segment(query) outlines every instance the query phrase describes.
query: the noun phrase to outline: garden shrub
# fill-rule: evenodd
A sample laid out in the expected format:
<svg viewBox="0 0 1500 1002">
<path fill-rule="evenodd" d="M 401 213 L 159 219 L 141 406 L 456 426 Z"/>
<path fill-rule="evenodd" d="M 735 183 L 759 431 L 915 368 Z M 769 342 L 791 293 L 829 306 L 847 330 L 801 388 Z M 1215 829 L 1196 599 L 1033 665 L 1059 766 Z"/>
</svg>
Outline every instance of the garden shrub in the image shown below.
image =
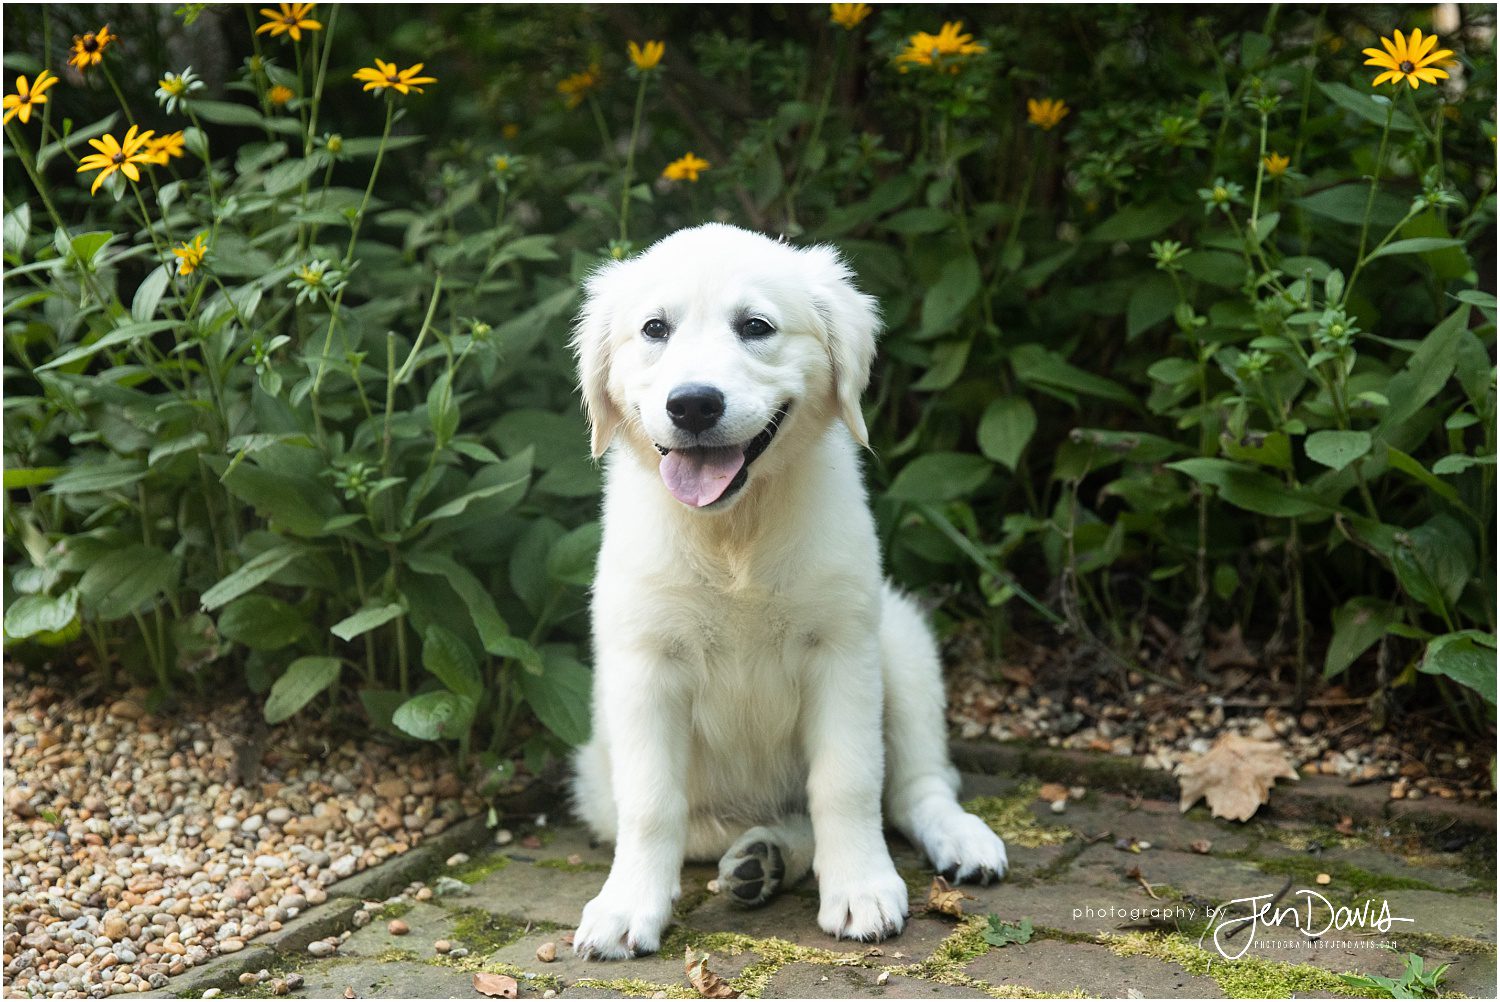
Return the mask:
<svg viewBox="0 0 1500 1002">
<path fill-rule="evenodd" d="M 212 7 L 126 11 L 106 36 L 93 8 L 8 8 L 5 253 L 6 644 L 19 656 L 79 643 L 93 668 L 148 680 L 162 701 L 184 684 L 265 692 L 267 718 L 358 705 L 377 729 L 478 749 L 488 769 L 522 749 L 535 763 L 588 735 L 586 592 L 598 543 L 598 470 L 590 463 L 566 340 L 582 275 L 678 227 L 713 218 L 841 247 L 883 307 L 888 333 L 866 407 L 874 446 L 869 475 L 894 577 L 947 595 L 939 623 L 1071 632 L 1129 664 L 1151 619 L 1173 624 L 1175 666 L 1204 677 L 1207 630 L 1236 627 L 1265 643 L 1263 663 L 1290 663 L 1299 695 L 1322 675 L 1377 698 L 1432 688 L 1464 726 L 1490 727 L 1495 695 L 1494 8 L 1462 7 L 1433 46 L 1432 8 L 1220 9 L 827 7 L 438 9 L 417 18 L 388 9 L 283 4 L 249 17 Z"/>
</svg>

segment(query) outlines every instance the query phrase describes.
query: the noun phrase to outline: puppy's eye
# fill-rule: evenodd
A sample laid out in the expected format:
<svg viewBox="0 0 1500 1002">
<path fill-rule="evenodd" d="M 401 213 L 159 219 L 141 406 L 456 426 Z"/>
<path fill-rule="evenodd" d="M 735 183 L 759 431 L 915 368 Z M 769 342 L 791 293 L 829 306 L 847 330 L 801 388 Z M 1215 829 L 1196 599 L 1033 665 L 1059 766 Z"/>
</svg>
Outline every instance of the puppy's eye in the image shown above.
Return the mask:
<svg viewBox="0 0 1500 1002">
<path fill-rule="evenodd" d="M 740 324 L 738 333 L 743 338 L 763 338 L 775 332 L 775 328 L 765 319 L 758 317 L 751 317 Z"/>
<path fill-rule="evenodd" d="M 666 338 L 670 332 L 667 324 L 662 319 L 654 318 L 645 323 L 642 329 L 642 333 L 646 338 L 654 340 L 662 340 Z"/>
</svg>

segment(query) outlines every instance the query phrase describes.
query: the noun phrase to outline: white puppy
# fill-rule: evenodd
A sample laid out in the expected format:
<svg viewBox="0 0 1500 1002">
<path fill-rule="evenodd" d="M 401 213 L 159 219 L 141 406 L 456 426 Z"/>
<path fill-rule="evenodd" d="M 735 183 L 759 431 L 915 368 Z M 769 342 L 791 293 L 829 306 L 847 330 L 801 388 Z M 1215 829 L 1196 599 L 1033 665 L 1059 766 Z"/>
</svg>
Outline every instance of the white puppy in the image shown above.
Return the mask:
<svg viewBox="0 0 1500 1002">
<path fill-rule="evenodd" d="M 670 918 L 684 858 L 720 860 L 720 888 L 742 904 L 759 905 L 813 869 L 819 882 L 819 926 L 834 936 L 875 941 L 901 931 L 908 910 L 906 886 L 892 864 L 882 831 L 883 815 L 952 879 L 990 881 L 1005 873 L 1004 842 L 957 803 L 958 775 L 947 758 L 943 687 L 934 640 L 914 605 L 883 582 L 877 540 L 856 454 L 868 436 L 859 401 L 868 380 L 879 320 L 874 301 L 853 288 L 851 273 L 831 247 L 798 248 L 729 226 L 711 224 L 675 233 L 633 259 L 604 265 L 590 279 L 574 342 L 596 458 L 607 450 L 603 534 L 592 605 L 596 665 L 592 740 L 576 755 L 575 810 L 600 838 L 616 843 L 613 866 L 600 894 L 586 906 L 573 943 L 578 954 L 614 959 L 655 951 Z"/>
</svg>

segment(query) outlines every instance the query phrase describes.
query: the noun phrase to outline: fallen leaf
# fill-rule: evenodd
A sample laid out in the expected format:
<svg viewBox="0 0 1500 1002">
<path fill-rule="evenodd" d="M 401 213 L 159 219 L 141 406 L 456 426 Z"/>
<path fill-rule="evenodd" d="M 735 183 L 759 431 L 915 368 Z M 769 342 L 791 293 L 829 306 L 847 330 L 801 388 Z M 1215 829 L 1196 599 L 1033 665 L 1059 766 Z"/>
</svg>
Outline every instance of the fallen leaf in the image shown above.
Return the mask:
<svg viewBox="0 0 1500 1002">
<path fill-rule="evenodd" d="M 1033 673 L 1027 666 L 1006 664 L 1000 667 L 1000 674 L 1004 679 L 1017 685 L 1029 687 L 1034 686 L 1035 678 Z"/>
<path fill-rule="evenodd" d="M 1335 825 L 1335 831 L 1344 835 L 1354 835 L 1354 824 L 1352 816 L 1345 815 L 1341 817 L 1340 821 Z"/>
<path fill-rule="evenodd" d="M 958 919 L 963 917 L 963 901 L 973 897 L 957 889 L 952 888 L 942 876 L 935 876 L 929 889 L 927 904 L 927 911 L 948 915 Z"/>
<path fill-rule="evenodd" d="M 343 997 L 346 999 L 353 999 L 357 998 L 356 992 L 351 984 L 344 989 Z"/>
<path fill-rule="evenodd" d="M 495 998 L 516 999 L 518 990 L 517 981 L 513 978 L 505 975 L 483 972 L 473 974 L 473 986 L 476 991 L 488 997 Z"/>
<path fill-rule="evenodd" d="M 1201 839 L 1193 841 L 1190 847 L 1193 852 L 1199 854 L 1209 854 L 1212 848 L 1212 841 L 1205 839 Z"/>
<path fill-rule="evenodd" d="M 984 930 L 983 937 L 991 946 L 1004 947 L 1013 943 L 1025 945 L 1032 938 L 1033 928 L 1030 918 L 1023 918 L 1018 924 L 1012 925 L 1002 922 L 997 915 L 991 914 L 988 918 L 988 928 Z"/>
<path fill-rule="evenodd" d="M 685 948 L 684 957 L 684 970 L 689 983 L 703 998 L 714 999 L 739 998 L 741 994 L 708 967 L 709 954 L 695 954 L 690 946 Z"/>
<path fill-rule="evenodd" d="M 877 985 L 883 985 L 887 983 L 890 977 L 890 971 L 883 971 L 877 976 L 876 981 Z"/>
<path fill-rule="evenodd" d="M 1242 636 L 1239 624 L 1236 623 L 1229 631 L 1214 639 L 1214 644 L 1205 657 L 1206 667 L 1214 671 L 1233 666 L 1255 667 L 1258 663 L 1258 659 L 1247 647 Z"/>
<path fill-rule="evenodd" d="M 1248 739 L 1231 733 L 1221 735 L 1207 753 L 1179 765 L 1177 772 L 1180 782 L 1180 811 L 1185 812 L 1201 798 L 1206 800 L 1213 816 L 1240 821 L 1247 821 L 1268 798 L 1270 790 L 1278 778 L 1297 779 L 1298 775 L 1283 747 L 1278 743 Z"/>
<path fill-rule="evenodd" d="M 1068 788 L 1059 783 L 1046 783 L 1041 786 L 1037 793 L 1037 799 L 1051 803 L 1058 800 L 1066 800 L 1069 795 Z"/>
</svg>

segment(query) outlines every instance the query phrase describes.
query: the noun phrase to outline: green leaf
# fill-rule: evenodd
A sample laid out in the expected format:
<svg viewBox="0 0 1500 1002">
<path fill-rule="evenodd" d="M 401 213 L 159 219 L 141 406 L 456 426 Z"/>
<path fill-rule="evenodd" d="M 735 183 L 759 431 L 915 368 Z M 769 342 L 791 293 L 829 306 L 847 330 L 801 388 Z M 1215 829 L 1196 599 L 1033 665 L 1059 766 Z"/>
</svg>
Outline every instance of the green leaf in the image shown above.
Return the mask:
<svg viewBox="0 0 1500 1002">
<path fill-rule="evenodd" d="M 35 468 L 23 468 L 5 469 L 3 475 L 3 486 L 6 491 L 45 485 L 66 471 L 67 467 L 37 467 Z"/>
<path fill-rule="evenodd" d="M 78 594 L 77 589 L 70 589 L 62 595 L 55 597 L 47 595 L 23 595 L 13 598 L 4 613 L 4 632 L 6 637 L 13 640 L 23 640 L 45 634 L 58 634 L 68 629 L 77 618 Z"/>
<path fill-rule="evenodd" d="M 440 690 L 419 695 L 407 701 L 397 708 L 392 716 L 392 723 L 403 732 L 421 740 L 433 741 L 458 737 L 468 730 L 476 709 L 471 699 L 446 690 Z"/>
<path fill-rule="evenodd" d="M 1453 373 L 1467 329 L 1470 307 L 1465 304 L 1435 326 L 1423 339 L 1402 370 L 1390 378 L 1383 390 L 1392 403 L 1382 416 L 1375 432 L 1376 438 L 1384 438 L 1403 426 L 1423 407 L 1442 390 Z"/>
<path fill-rule="evenodd" d="M 1415 458 L 1393 447 L 1387 447 L 1387 463 L 1390 468 L 1408 476 L 1455 506 L 1464 507 L 1456 489 L 1451 485 L 1439 479 L 1434 473 L 1441 473 L 1445 471 L 1435 468 L 1431 473 Z M 1437 466 L 1442 466 L 1443 460 L 1439 460 Z"/>
<path fill-rule="evenodd" d="M 282 544 L 265 550 L 219 581 L 204 593 L 200 600 L 202 608 L 210 611 L 236 598 L 261 584 L 305 552 L 303 548 L 294 544 Z"/>
<path fill-rule="evenodd" d="M 73 236 L 69 244 L 72 255 L 85 267 L 89 266 L 101 250 L 117 236 L 113 232 L 105 231 L 92 231 Z"/>
<path fill-rule="evenodd" d="M 542 651 L 543 670 L 540 675 L 523 671 L 516 675 L 522 694 L 537 716 L 558 738 L 575 747 L 587 742 L 590 734 L 592 675 L 589 669 L 574 657 L 567 645 L 545 645 Z"/>
<path fill-rule="evenodd" d="M 1162 233 L 1183 216 L 1184 208 L 1165 202 L 1126 206 L 1087 234 L 1086 240 L 1098 242 L 1139 241 Z"/>
<path fill-rule="evenodd" d="M 495 656 L 515 660 L 522 664 L 526 671 L 539 675 L 543 670 L 542 655 L 531 644 L 519 637 L 509 636 L 503 638 L 486 651 Z"/>
<path fill-rule="evenodd" d="M 979 265 L 971 253 L 965 251 L 946 262 L 937 280 L 927 292 L 922 301 L 920 329 L 917 336 L 924 339 L 952 330 L 980 290 L 982 278 Z"/>
<path fill-rule="evenodd" d="M 1157 273 L 1149 275 L 1137 282 L 1131 294 L 1126 311 L 1126 325 L 1127 341 L 1171 317 L 1179 301 L 1179 296 L 1175 285 L 1167 275 Z"/>
<path fill-rule="evenodd" d="M 1369 452 L 1372 444 L 1371 433 L 1364 431 L 1321 430 L 1312 434 L 1304 441 L 1304 449 L 1309 458 L 1336 471 L 1343 469 Z"/>
<path fill-rule="evenodd" d="M 1294 200 L 1293 204 L 1312 214 L 1357 227 L 1364 221 L 1369 197 L 1369 185 L 1363 182 L 1348 182 Z M 1408 202 L 1385 193 L 1379 193 L 1370 214 L 1372 224 L 1390 227 L 1399 223 L 1406 214 Z M 1296 274 L 1301 271 L 1290 260 L 1283 265 L 1289 273 Z M 1325 275 L 1315 273 L 1314 277 L 1320 279 Z"/>
<path fill-rule="evenodd" d="M 273 196 L 281 195 L 298 187 L 315 173 L 320 165 L 316 158 L 289 160 L 278 164 L 265 175 L 264 185 L 266 193 Z"/>
<path fill-rule="evenodd" d="M 448 554 L 425 551 L 419 551 L 406 555 L 406 565 L 416 573 L 443 578 L 463 601 L 484 648 L 489 653 L 504 657 L 505 651 L 501 649 L 510 639 L 508 625 L 497 610 L 493 597 L 477 577 Z"/>
<path fill-rule="evenodd" d="M 148 454 L 148 466 L 153 467 L 164 460 L 185 452 L 196 452 L 207 448 L 209 441 L 207 434 L 199 430 L 163 441 L 153 446 Z"/>
<path fill-rule="evenodd" d="M 1184 473 L 1199 482 L 1215 486 L 1224 500 L 1241 508 L 1274 517 L 1297 517 L 1330 511 L 1331 507 L 1300 491 L 1295 491 L 1281 481 L 1263 472 L 1228 460 L 1209 458 L 1194 458 L 1167 464 L 1168 468 Z"/>
<path fill-rule="evenodd" d="M 472 490 L 440 506 L 421 518 L 418 524 L 424 525 L 462 514 L 469 505 L 477 501 L 495 496 L 527 483 L 530 477 L 529 472 L 518 477 Z"/>
<path fill-rule="evenodd" d="M 333 625 L 329 630 L 338 638 L 345 641 L 350 641 L 399 617 L 406 611 L 400 603 L 389 603 L 384 605 L 364 607 Z"/>
<path fill-rule="evenodd" d="M 932 234 L 947 231 L 954 226 L 953 217 L 949 213 L 939 209 L 927 207 L 913 207 L 890 216 L 880 225 L 893 232 L 911 236 Z"/>
<path fill-rule="evenodd" d="M 343 512 L 330 488 L 314 479 L 264 467 L 246 462 L 227 470 L 220 478 L 225 487 L 236 497 L 254 506 L 258 514 L 295 535 L 309 537 L 326 535 L 329 521 Z"/>
<path fill-rule="evenodd" d="M 1475 543 L 1468 531 L 1452 516 L 1439 514 L 1398 538 L 1393 560 L 1398 580 L 1410 596 L 1441 617 L 1456 604 L 1472 577 L 1477 560 Z"/>
<path fill-rule="evenodd" d="M 1409 116 L 1398 109 L 1391 110 L 1389 104 L 1378 103 L 1371 92 L 1360 92 L 1342 83 L 1317 81 L 1317 86 L 1337 105 L 1376 126 L 1384 127 L 1389 113 L 1391 117 L 1391 130 L 1408 132 L 1415 130 L 1415 124 Z"/>
<path fill-rule="evenodd" d="M 1037 422 L 1035 411 L 1026 399 L 1018 397 L 1000 397 L 990 402 L 981 418 L 977 433 L 978 445 L 985 456 L 1015 471 L 1021 454 L 1036 430 Z"/>
<path fill-rule="evenodd" d="M 222 101 L 194 99 L 191 107 L 198 117 L 213 124 L 236 126 L 246 126 L 260 128 L 265 120 L 259 111 L 251 107 Z"/>
<path fill-rule="evenodd" d="M 1496 666 L 1496 639 L 1494 635 L 1476 630 L 1465 630 L 1436 637 L 1429 643 L 1420 667 L 1423 672 L 1445 676 L 1477 692 L 1493 706 L 1496 702 L 1497 671 Z"/>
<path fill-rule="evenodd" d="M 971 349 L 972 339 L 967 337 L 959 340 L 945 341 L 934 346 L 932 363 L 916 382 L 912 384 L 911 389 L 916 391 L 929 392 L 943 390 L 952 385 L 963 372 Z"/>
<path fill-rule="evenodd" d="M 1390 625 L 1401 621 L 1400 610 L 1390 603 L 1369 597 L 1357 597 L 1349 601 L 1333 613 L 1333 634 L 1325 656 L 1324 678 L 1332 678 L 1342 673 L 1362 654 L 1385 634 Z"/>
<path fill-rule="evenodd" d="M 166 290 L 171 274 L 170 265 L 163 265 L 151 271 L 138 287 L 132 301 L 131 316 L 134 321 L 142 323 L 151 321 Z"/>
<path fill-rule="evenodd" d="M 263 711 L 264 720 L 270 724 L 277 724 L 291 717 L 307 705 L 314 697 L 334 684 L 340 675 L 341 662 L 337 657 L 309 656 L 293 661 L 284 674 L 273 684 Z"/>
<path fill-rule="evenodd" d="M 1406 254 L 1417 254 L 1464 246 L 1464 241 L 1451 238 L 1438 238 L 1422 237 L 1395 241 L 1370 254 L 1367 260 L 1374 260 L 1378 258 Z"/>
<path fill-rule="evenodd" d="M 943 502 L 969 496 L 989 478 L 992 470 L 991 463 L 986 458 L 967 453 L 949 452 L 937 452 L 919 456 L 902 468 L 890 486 L 888 496 L 896 500 L 910 502 Z"/>
<path fill-rule="evenodd" d="M 602 527 L 598 521 L 590 521 L 574 529 L 557 541 L 548 556 L 547 565 L 548 573 L 553 579 L 569 584 L 586 587 L 592 584 L 602 537 Z"/>
<path fill-rule="evenodd" d="M 1249 462 L 1289 471 L 1293 469 L 1290 437 L 1283 431 L 1270 432 L 1255 438 L 1249 436 L 1243 441 L 1237 441 L 1227 431 L 1220 434 L 1220 448 L 1226 458 L 1243 462 Z"/>
<path fill-rule="evenodd" d="M 218 629 L 222 635 L 251 649 L 268 651 L 281 649 L 293 643 L 307 631 L 308 623 L 298 609 L 279 599 L 262 595 L 245 595 L 230 603 L 219 616 Z"/>
<path fill-rule="evenodd" d="M 1018 924 L 1008 924 L 1001 921 L 998 915 L 990 914 L 988 918 L 988 927 L 983 932 L 983 938 L 989 944 L 996 947 L 1003 947 L 1013 944 L 1026 944 L 1031 940 L 1033 933 L 1033 924 L 1029 918 L 1023 918 Z"/>
<path fill-rule="evenodd" d="M 459 408 L 452 391 L 453 369 L 447 369 L 435 379 L 428 393 L 426 404 L 429 423 L 435 439 L 434 448 L 444 448 L 456 431 L 460 420 Z"/>
<path fill-rule="evenodd" d="M 113 550 L 91 563 L 78 583 L 78 589 L 86 610 L 105 621 L 122 618 L 136 610 L 152 604 L 158 595 L 175 589 L 179 568 L 178 559 L 160 548 L 143 544 L 135 544 L 121 549 Z"/>
<path fill-rule="evenodd" d="M 441 681 L 450 691 L 468 698 L 476 704 L 483 694 L 484 686 L 476 659 L 467 645 L 456 635 L 438 625 L 429 625 L 423 637 L 422 657 L 424 667 Z"/>
<path fill-rule="evenodd" d="M 1017 378 L 1029 385 L 1056 390 L 1075 392 L 1123 403 L 1135 407 L 1138 403 L 1138 396 L 1110 379 L 1095 375 L 1069 363 L 1058 354 L 1033 343 L 1018 346 L 1011 354 L 1011 363 Z"/>
<path fill-rule="evenodd" d="M 178 321 L 164 320 L 160 321 L 126 323 L 112 329 L 94 341 L 77 346 L 37 367 L 36 371 L 41 372 L 63 367 L 91 357 L 100 351 L 180 327 Z"/>
<path fill-rule="evenodd" d="M 552 581 L 548 572 L 548 558 L 556 542 L 566 534 L 566 530 L 552 518 L 544 516 L 533 520 L 512 549 L 509 562 L 508 574 L 512 589 L 532 613 L 539 613 L 552 589 L 557 587 Z"/>
</svg>

